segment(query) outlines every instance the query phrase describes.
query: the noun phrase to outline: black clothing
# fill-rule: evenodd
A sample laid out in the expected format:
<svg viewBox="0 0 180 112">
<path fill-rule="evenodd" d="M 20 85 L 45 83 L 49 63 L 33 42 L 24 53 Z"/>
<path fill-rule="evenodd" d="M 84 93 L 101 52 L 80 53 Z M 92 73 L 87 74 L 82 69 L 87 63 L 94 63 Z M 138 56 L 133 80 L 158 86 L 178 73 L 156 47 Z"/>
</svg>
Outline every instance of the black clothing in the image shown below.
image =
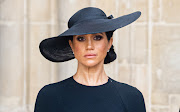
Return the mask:
<svg viewBox="0 0 180 112">
<path fill-rule="evenodd" d="M 79 83 L 74 80 L 73 76 L 58 82 L 49 84 L 44 86 L 39 92 L 36 99 L 35 105 L 34 112 L 146 112 L 146 110 L 143 96 L 141 92 L 135 87 L 132 86 L 125 83 L 119 82 L 109 77 L 108 82 L 105 83 L 101 85 L 95 86 L 87 86 Z"/>
</svg>

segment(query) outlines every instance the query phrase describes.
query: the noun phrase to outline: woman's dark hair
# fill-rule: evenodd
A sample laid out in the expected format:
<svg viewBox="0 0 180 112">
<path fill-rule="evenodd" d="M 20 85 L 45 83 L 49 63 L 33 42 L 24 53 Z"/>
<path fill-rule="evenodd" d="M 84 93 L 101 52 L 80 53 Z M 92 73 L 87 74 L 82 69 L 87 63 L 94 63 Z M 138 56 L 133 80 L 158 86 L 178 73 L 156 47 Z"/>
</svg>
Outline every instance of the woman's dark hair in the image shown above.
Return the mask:
<svg viewBox="0 0 180 112">
<path fill-rule="evenodd" d="M 107 54 L 104 60 L 104 64 L 107 64 L 114 61 L 116 58 L 117 57 L 115 51 L 114 50 L 114 46 L 112 45 L 109 51 L 108 53 L 107 51 Z M 113 32 L 116 30 L 105 32 L 108 40 L 108 42 L 113 35 Z"/>
<path fill-rule="evenodd" d="M 104 64 L 107 64 L 114 61 L 116 58 L 116 54 L 114 50 L 114 47 L 113 44 L 109 50 L 109 52 L 107 52 L 107 54 L 104 60 Z M 110 38 L 113 36 L 113 32 L 116 30 L 105 32 L 107 37 L 109 43 Z M 73 41 L 73 36 L 69 36 L 69 40 Z"/>
</svg>

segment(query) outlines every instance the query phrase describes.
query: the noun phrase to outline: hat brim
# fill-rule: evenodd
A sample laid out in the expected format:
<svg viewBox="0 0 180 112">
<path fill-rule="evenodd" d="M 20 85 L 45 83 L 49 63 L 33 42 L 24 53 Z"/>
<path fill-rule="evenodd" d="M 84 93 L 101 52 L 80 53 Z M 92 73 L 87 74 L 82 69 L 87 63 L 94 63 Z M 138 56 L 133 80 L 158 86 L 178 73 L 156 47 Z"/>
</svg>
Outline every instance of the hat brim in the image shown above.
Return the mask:
<svg viewBox="0 0 180 112">
<path fill-rule="evenodd" d="M 115 30 L 119 28 L 121 28 L 133 22 L 139 18 L 141 14 L 141 13 L 142 12 L 139 11 L 126 15 L 113 19 L 102 19 L 88 20 L 80 22 L 79 23 L 79 24 L 74 25 L 70 28 L 58 36 L 65 36 L 76 35 L 91 34 L 95 33 L 104 32 Z"/>
<path fill-rule="evenodd" d="M 67 37 L 60 37 L 62 38 L 56 37 L 52 37 L 50 38 L 44 39 L 44 40 L 40 42 L 39 47 L 41 54 L 47 59 L 53 62 L 62 62 L 70 60 L 75 58 L 72 52 L 72 50 L 68 42 L 68 41 Z"/>
<path fill-rule="evenodd" d="M 62 62 L 70 60 L 75 58 L 72 52 L 72 50 L 69 44 L 67 36 L 80 35 L 86 34 L 90 34 L 104 32 L 116 30 L 116 29 L 124 27 L 138 19 L 140 17 L 141 13 L 142 12 L 139 11 L 126 15 L 113 19 L 104 19 L 88 20 L 77 23 L 79 24 L 74 25 L 70 28 L 58 36 L 45 39 L 40 43 L 39 48 L 42 55 L 47 59 L 53 62 Z"/>
</svg>

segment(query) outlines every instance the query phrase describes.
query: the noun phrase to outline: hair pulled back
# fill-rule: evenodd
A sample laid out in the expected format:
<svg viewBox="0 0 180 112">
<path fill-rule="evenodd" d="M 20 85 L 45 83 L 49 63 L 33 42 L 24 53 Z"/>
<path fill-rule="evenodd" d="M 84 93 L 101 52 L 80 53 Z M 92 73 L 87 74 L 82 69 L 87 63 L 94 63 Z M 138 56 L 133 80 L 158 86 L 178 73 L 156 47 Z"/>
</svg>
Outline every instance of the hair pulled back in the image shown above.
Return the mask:
<svg viewBox="0 0 180 112">
<path fill-rule="evenodd" d="M 114 46 L 112 45 L 109 51 L 108 53 L 107 51 L 107 54 L 104 60 L 104 64 L 109 64 L 109 63 L 114 61 L 115 60 L 117 56 L 114 50 Z M 109 32 L 105 32 L 108 40 L 108 42 L 113 35 L 113 32 L 115 31 L 107 31 Z"/>
</svg>

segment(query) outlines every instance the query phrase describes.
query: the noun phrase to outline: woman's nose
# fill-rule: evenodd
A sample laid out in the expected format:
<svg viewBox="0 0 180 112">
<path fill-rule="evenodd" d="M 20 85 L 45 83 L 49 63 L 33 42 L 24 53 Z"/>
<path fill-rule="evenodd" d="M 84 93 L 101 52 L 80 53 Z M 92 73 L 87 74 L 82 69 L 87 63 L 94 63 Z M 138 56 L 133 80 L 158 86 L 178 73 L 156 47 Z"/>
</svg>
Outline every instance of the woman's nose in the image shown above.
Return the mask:
<svg viewBox="0 0 180 112">
<path fill-rule="evenodd" d="M 93 40 L 90 38 L 88 38 L 87 41 L 87 49 L 94 49 L 94 47 Z"/>
</svg>

